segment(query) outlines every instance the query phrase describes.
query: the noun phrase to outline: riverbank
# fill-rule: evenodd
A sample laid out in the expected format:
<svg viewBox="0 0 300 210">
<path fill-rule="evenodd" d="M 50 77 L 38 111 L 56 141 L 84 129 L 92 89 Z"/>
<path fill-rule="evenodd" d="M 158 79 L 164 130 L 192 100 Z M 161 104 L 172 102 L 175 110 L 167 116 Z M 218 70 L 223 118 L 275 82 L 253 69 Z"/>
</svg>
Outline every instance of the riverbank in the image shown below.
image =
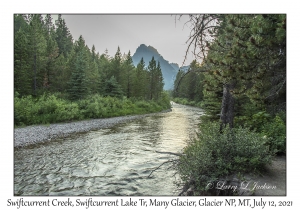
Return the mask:
<svg viewBox="0 0 300 210">
<path fill-rule="evenodd" d="M 286 196 L 286 156 L 284 155 L 280 155 L 282 156 L 277 156 L 273 158 L 272 164 L 267 166 L 265 172 L 259 176 L 251 178 L 253 179 L 253 180 L 263 186 L 265 185 L 270 187 L 261 188 L 257 188 L 254 193 L 255 196 Z"/>
<path fill-rule="evenodd" d="M 239 180 L 236 175 L 232 178 L 227 180 L 227 186 L 237 186 L 236 194 L 243 196 L 286 196 L 286 155 L 280 155 L 274 157 L 270 165 L 267 165 L 264 171 L 260 174 L 247 174 L 243 176 L 242 180 Z M 193 184 L 186 184 L 181 192 L 178 196 L 196 195 L 203 194 L 203 192 L 199 192 L 192 190 L 194 189 Z M 222 195 L 226 194 L 227 188 L 223 187 L 223 181 L 220 181 L 218 187 L 219 191 L 216 191 Z M 204 192 L 205 195 L 216 195 L 214 194 L 208 194 L 211 192 Z"/>
<path fill-rule="evenodd" d="M 116 117 L 131 115 L 138 115 L 159 112 L 170 108 L 170 102 L 168 96 L 163 97 L 158 100 L 145 100 L 132 98 L 104 97 L 97 94 L 88 96 L 84 99 L 72 101 L 55 94 L 45 94 L 36 98 L 31 96 L 21 97 L 14 97 L 14 127 L 20 127 L 34 125 L 61 123 L 93 119 Z"/>
<path fill-rule="evenodd" d="M 96 130 L 111 127 L 117 124 L 127 122 L 135 119 L 142 118 L 148 116 L 158 114 L 156 113 L 151 113 L 149 114 L 137 115 L 114 117 L 110 118 L 94 119 L 73 122 L 65 123 L 57 123 L 46 125 L 36 125 L 19 128 L 14 128 L 14 147 L 21 147 L 34 144 L 54 140 L 52 139 L 63 138 L 75 134 L 80 133 L 84 133 L 92 130 Z M 169 109 L 158 113 L 168 112 L 172 110 Z"/>
<path fill-rule="evenodd" d="M 178 186 L 175 181 L 179 179 L 177 172 L 170 161 L 167 165 L 163 163 L 176 157 L 170 153 L 180 153 L 187 144 L 188 137 L 196 135 L 199 122 L 199 116 L 203 114 L 202 110 L 173 103 L 172 111 L 139 116 L 135 119 L 127 118 L 112 127 L 88 132 L 81 134 L 75 134 L 65 138 L 61 138 L 51 141 L 14 149 L 14 196 L 21 196 L 143 196 L 177 196 Z M 102 123 L 120 118 L 103 119 Z M 150 178 L 148 175 L 153 171 Z M 164 165 L 157 169 L 162 164 Z"/>
</svg>

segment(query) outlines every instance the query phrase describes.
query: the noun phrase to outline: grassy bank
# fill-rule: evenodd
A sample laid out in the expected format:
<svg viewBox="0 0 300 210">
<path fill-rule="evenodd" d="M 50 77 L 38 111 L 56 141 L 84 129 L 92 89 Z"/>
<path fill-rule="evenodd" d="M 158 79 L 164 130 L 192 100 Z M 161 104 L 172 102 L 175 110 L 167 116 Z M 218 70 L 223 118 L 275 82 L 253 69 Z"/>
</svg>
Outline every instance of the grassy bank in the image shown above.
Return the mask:
<svg viewBox="0 0 300 210">
<path fill-rule="evenodd" d="M 149 101 L 133 99 L 109 97 L 105 97 L 98 95 L 89 96 L 85 99 L 71 102 L 71 101 L 62 98 L 54 94 L 47 95 L 45 94 L 38 98 L 35 98 L 31 96 L 21 97 L 23 98 L 15 97 L 14 100 L 14 126 L 26 126 L 36 124 L 45 124 L 63 122 L 75 121 L 87 119 L 105 118 L 129 115 L 152 113 L 162 111 L 170 108 L 170 103 L 169 98 L 165 95 L 158 101 Z"/>
</svg>

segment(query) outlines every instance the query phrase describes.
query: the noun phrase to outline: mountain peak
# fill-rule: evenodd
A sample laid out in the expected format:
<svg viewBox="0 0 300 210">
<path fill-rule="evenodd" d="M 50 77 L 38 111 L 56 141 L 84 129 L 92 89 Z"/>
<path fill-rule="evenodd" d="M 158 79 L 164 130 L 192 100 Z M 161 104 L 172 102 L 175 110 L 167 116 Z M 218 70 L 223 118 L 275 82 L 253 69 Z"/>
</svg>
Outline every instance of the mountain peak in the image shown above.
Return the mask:
<svg viewBox="0 0 300 210">
<path fill-rule="evenodd" d="M 160 55 L 157 50 L 157 49 L 149 45 L 148 48 L 149 49 L 155 53 L 159 55 Z"/>
<path fill-rule="evenodd" d="M 162 55 L 160 55 L 157 49 L 152 46 L 146 46 L 145 44 L 141 44 L 136 50 L 136 51 L 132 57 L 133 62 L 136 67 L 139 62 L 140 62 L 141 58 L 143 58 L 146 66 L 148 66 L 149 63 L 153 56 L 157 63 L 159 60 L 164 80 L 164 90 L 168 90 L 173 88 L 173 84 L 178 70 L 176 66 L 178 64 L 170 64 L 169 61 L 165 60 Z"/>
<path fill-rule="evenodd" d="M 141 44 L 136 50 L 136 52 L 141 53 L 139 52 L 147 53 L 151 53 L 156 57 L 161 56 L 157 50 L 157 49 L 152 46 L 148 45 L 150 46 L 146 46 L 145 44 Z"/>
<path fill-rule="evenodd" d="M 142 44 L 137 48 L 146 48 L 148 47 L 144 44 Z"/>
</svg>

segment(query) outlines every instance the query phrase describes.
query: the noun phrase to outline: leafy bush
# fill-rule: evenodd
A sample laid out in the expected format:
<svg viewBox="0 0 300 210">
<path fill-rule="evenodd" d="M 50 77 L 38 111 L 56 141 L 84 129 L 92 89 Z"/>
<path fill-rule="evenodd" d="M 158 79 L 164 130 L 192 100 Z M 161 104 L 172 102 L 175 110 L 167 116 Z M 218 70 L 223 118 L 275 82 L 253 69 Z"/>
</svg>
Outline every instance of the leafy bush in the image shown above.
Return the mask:
<svg viewBox="0 0 300 210">
<path fill-rule="evenodd" d="M 162 109 L 170 109 L 171 107 L 169 94 L 166 92 L 162 92 L 161 96 L 158 102 L 158 104 L 162 107 L 164 108 Z"/>
<path fill-rule="evenodd" d="M 262 134 L 266 136 L 270 140 L 266 143 L 270 146 L 270 149 L 275 151 L 277 153 L 286 153 L 286 126 L 284 121 L 277 115 L 274 119 L 271 120 L 271 122 L 267 123 L 266 124 L 262 126 Z"/>
<path fill-rule="evenodd" d="M 251 116 L 239 116 L 235 118 L 235 124 L 237 125 L 241 125 L 244 127 L 248 127 L 252 130 L 259 133 L 263 136 L 268 137 L 269 141 L 266 143 L 269 145 L 270 149 L 275 151 L 275 153 L 285 153 L 286 151 L 286 127 L 285 120 L 286 116 L 285 112 L 277 113 L 275 117 L 273 117 L 265 111 L 261 111 L 257 112 Z"/>
<path fill-rule="evenodd" d="M 142 114 L 161 111 L 170 107 L 170 103 L 167 96 L 163 96 L 159 102 L 152 101 L 148 101 L 123 98 L 109 97 L 111 96 L 104 97 L 97 94 L 88 96 L 84 99 L 73 102 L 60 98 L 55 94 L 49 95 L 45 94 L 36 99 L 30 96 L 19 98 L 17 93 L 14 99 L 14 122 L 16 126 L 22 126 L 36 124 L 45 124 L 58 122 L 62 122 L 86 119 L 104 118 L 127 115 L 138 114 Z"/>
<path fill-rule="evenodd" d="M 194 179 L 196 190 L 200 191 L 204 191 L 208 183 L 216 181 L 220 178 L 229 175 L 237 173 L 256 172 L 260 171 L 267 164 L 269 164 L 273 155 L 266 144 L 269 139 L 263 137 L 258 133 L 252 132 L 247 128 L 239 128 L 233 129 L 225 128 L 220 134 L 219 129 L 219 125 L 216 123 L 210 123 L 206 124 L 202 124 L 198 135 L 198 139 L 193 140 L 184 150 L 184 155 L 180 157 L 178 169 L 183 181 L 187 182 Z"/>
</svg>

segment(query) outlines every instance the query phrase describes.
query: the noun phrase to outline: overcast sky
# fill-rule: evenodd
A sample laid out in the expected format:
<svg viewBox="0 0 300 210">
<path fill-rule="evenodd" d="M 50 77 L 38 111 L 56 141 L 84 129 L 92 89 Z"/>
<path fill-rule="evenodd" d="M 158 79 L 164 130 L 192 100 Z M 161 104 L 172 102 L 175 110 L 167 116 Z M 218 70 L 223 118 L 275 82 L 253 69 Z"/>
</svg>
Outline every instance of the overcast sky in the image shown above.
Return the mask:
<svg viewBox="0 0 300 210">
<path fill-rule="evenodd" d="M 114 56 L 119 45 L 122 54 L 126 53 L 130 50 L 132 56 L 140 44 L 150 45 L 157 49 L 162 56 L 171 63 L 171 62 L 176 63 L 180 66 L 182 65 L 187 47 L 186 42 L 190 33 L 190 29 L 188 25 L 184 25 L 187 19 L 187 16 L 180 19 L 175 22 L 175 16 L 167 15 L 85 15 L 66 15 L 62 15 L 75 41 L 78 40 L 79 36 L 82 35 L 90 49 L 94 43 L 97 52 L 98 51 L 101 55 L 107 49 L 109 55 Z M 193 58 L 190 52 L 185 65 L 189 65 Z"/>
</svg>

